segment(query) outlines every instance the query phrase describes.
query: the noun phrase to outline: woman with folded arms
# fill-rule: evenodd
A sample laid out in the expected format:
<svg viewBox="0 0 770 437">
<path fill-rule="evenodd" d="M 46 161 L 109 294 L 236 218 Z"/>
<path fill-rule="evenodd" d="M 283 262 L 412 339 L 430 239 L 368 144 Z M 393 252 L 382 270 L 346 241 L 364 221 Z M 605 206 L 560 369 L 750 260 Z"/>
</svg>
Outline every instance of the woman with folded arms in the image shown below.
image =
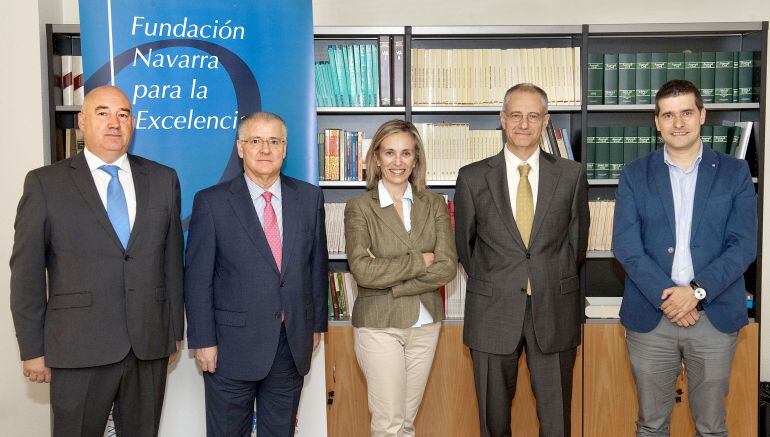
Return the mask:
<svg viewBox="0 0 770 437">
<path fill-rule="evenodd" d="M 441 195 L 426 190 L 426 156 L 420 136 L 413 124 L 402 120 L 390 120 L 378 128 L 366 157 L 367 179 L 367 192 L 350 200 L 345 208 L 345 226 L 346 248 L 350 270 L 358 285 L 358 294 L 353 311 L 355 353 L 368 385 L 368 405 L 372 416 L 371 433 L 373 437 L 406 437 L 415 435 L 414 423 L 429 375 L 435 352 L 443 316 L 443 304 L 438 289 L 453 279 L 457 269 L 457 255 L 446 203 Z"/>
</svg>

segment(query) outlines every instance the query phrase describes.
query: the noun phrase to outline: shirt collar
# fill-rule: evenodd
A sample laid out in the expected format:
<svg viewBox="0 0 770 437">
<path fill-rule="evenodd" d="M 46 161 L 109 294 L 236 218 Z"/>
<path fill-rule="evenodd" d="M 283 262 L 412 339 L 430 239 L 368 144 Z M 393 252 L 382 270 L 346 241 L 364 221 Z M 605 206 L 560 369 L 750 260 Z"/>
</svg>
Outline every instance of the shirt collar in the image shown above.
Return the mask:
<svg viewBox="0 0 770 437">
<path fill-rule="evenodd" d="M 114 163 L 108 164 L 92 152 L 86 147 L 83 152 L 88 166 L 91 172 L 93 172 L 100 169 L 101 166 L 106 165 L 113 165 L 118 166 L 122 170 L 131 174 L 130 167 L 126 153 L 120 156 Z"/>
<path fill-rule="evenodd" d="M 262 196 L 265 191 L 269 191 L 277 200 L 281 201 L 281 177 L 279 176 L 273 184 L 266 190 L 261 187 L 253 181 L 244 173 L 243 176 L 246 182 L 252 201 L 255 201 Z"/>
<path fill-rule="evenodd" d="M 514 154 L 508 149 L 507 144 L 504 147 L 504 154 L 506 162 L 511 169 L 514 170 L 518 168 L 521 164 L 525 162 L 534 170 L 538 168 L 540 155 L 541 152 L 539 146 L 536 150 L 530 157 L 525 160 L 522 160 Z"/>
<path fill-rule="evenodd" d="M 698 155 L 696 159 L 690 167 L 684 170 L 683 170 L 674 164 L 670 157 L 668 153 L 668 146 L 664 146 L 663 151 L 663 158 L 665 163 L 671 168 L 676 168 L 680 170 L 686 174 L 690 173 L 697 168 L 702 159 L 703 149 L 703 145 L 701 141 Z"/>
<path fill-rule="evenodd" d="M 385 186 L 383 181 L 381 179 L 378 183 L 378 194 L 381 208 L 385 208 L 395 203 L 394 202 L 390 194 Z M 413 193 L 411 183 L 407 183 L 407 187 L 401 199 L 407 199 L 411 202 L 413 202 Z"/>
</svg>

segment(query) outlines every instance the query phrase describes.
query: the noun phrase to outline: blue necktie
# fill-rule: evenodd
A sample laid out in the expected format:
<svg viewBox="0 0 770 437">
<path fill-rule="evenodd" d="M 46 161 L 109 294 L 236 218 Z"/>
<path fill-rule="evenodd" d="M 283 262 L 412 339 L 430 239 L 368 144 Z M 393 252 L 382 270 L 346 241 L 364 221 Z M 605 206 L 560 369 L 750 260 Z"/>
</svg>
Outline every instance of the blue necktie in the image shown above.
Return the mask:
<svg viewBox="0 0 770 437">
<path fill-rule="evenodd" d="M 107 213 L 111 223 L 124 249 L 126 249 L 130 234 L 130 227 L 127 203 L 124 191 L 119 179 L 118 174 L 120 168 L 115 165 L 104 165 L 99 168 L 109 174 L 111 178 L 107 188 Z"/>
</svg>

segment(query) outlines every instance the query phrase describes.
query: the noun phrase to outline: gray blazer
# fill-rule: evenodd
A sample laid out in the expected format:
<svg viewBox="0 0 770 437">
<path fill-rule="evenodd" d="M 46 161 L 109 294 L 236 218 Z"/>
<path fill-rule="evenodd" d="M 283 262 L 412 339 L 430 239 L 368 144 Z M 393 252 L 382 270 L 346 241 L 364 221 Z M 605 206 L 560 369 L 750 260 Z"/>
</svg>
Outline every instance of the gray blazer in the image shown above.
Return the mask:
<svg viewBox="0 0 770 437">
<path fill-rule="evenodd" d="M 148 360 L 166 357 L 176 350 L 175 341 L 183 338 L 182 261 L 183 238 L 180 222 L 180 189 L 175 171 L 152 161 L 129 155 L 137 202 L 135 222 L 125 252 L 119 241 L 101 201 L 83 153 L 69 159 L 31 171 L 26 178 L 15 222 L 15 237 L 11 260 L 11 308 L 22 360 L 45 356 L 47 366 L 61 368 L 78 368 L 104 365 L 121 361 L 131 348 L 139 359 Z"/>
<path fill-rule="evenodd" d="M 537 205 L 528 249 L 524 244 L 514 219 L 510 202 L 504 155 L 500 154 L 461 168 L 457 180 L 455 199 L 456 242 L 460 261 L 468 274 L 464 328 L 464 343 L 472 349 L 493 354 L 512 354 L 520 339 L 525 310 L 527 277 L 531 280 L 533 321 L 538 344 L 543 352 L 552 353 L 576 347 L 580 342 L 580 326 L 583 304 L 581 299 L 578 266 L 585 257 L 589 224 L 586 175 L 582 164 L 542 153 L 540 159 Z"/>
<path fill-rule="evenodd" d="M 420 301 L 436 322 L 443 320 L 443 304 L 438 289 L 453 279 L 457 269 L 457 258 L 447 206 L 442 196 L 427 191 L 415 192 L 411 213 L 412 230 L 408 234 L 393 205 L 381 209 L 376 188 L 350 200 L 345 207 L 345 226 L 346 248 L 350 270 L 357 282 L 359 295 L 354 305 L 352 323 L 354 327 L 387 328 L 409 328 L 418 320 Z M 434 253 L 436 261 L 429 267 L 425 268 L 422 253 Z M 368 255 L 367 248 L 375 255 L 374 259 Z"/>
</svg>

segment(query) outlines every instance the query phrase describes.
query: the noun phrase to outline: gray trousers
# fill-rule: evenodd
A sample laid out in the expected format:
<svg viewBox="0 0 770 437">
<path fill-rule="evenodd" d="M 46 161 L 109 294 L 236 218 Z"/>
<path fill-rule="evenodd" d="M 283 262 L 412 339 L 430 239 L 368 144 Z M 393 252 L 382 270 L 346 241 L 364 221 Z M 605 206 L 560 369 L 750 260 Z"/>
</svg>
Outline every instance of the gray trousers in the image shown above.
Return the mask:
<svg viewBox="0 0 770 437">
<path fill-rule="evenodd" d="M 647 334 L 626 330 L 626 340 L 634 379 L 636 383 L 639 413 L 636 436 L 668 436 L 670 419 L 675 397 L 675 384 L 683 360 L 688 379 L 688 396 L 697 436 L 727 436 L 725 400 L 728 393 L 730 370 L 737 343 L 738 333 L 722 333 L 712 325 L 705 313 L 701 310 L 699 321 L 693 326 L 682 328 L 671 322 L 664 315 L 655 329 Z"/>
</svg>

